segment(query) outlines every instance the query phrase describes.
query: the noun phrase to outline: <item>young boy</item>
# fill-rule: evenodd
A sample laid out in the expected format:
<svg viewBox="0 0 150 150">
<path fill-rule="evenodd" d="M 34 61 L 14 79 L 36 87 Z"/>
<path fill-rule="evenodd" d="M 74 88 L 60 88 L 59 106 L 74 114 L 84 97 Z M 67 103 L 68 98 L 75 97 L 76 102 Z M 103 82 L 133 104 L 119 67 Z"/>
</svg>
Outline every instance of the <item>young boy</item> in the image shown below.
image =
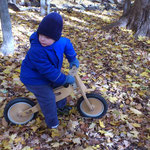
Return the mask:
<svg viewBox="0 0 150 150">
<path fill-rule="evenodd" d="M 79 62 L 77 58 L 76 59 L 76 54 L 72 45 L 69 39 L 61 37 L 63 25 L 63 20 L 60 14 L 54 12 L 49 14 L 45 17 L 43 19 L 39 25 L 37 32 L 33 33 L 30 38 L 31 47 L 27 53 L 25 58 L 22 63 L 21 70 L 20 78 L 22 82 L 23 82 L 27 89 L 35 95 L 37 99 L 43 114 L 44 114 L 46 124 L 50 128 L 56 128 L 59 124 L 57 113 L 57 108 L 63 108 L 66 104 L 66 98 L 56 103 L 55 100 L 55 96 L 53 90 L 53 88 L 67 84 L 72 84 L 75 82 L 75 78 L 72 76 L 63 74 L 61 71 L 63 60 L 63 54 L 65 54 L 67 59 L 70 64 L 70 69 L 74 65 L 79 68 Z"/>
</svg>

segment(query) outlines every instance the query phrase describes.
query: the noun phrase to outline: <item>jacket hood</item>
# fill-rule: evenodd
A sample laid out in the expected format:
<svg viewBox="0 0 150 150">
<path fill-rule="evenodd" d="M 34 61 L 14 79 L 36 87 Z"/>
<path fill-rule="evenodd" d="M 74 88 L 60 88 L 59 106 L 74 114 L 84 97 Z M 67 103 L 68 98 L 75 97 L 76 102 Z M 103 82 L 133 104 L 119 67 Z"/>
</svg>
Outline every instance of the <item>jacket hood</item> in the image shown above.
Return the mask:
<svg viewBox="0 0 150 150">
<path fill-rule="evenodd" d="M 40 44 L 38 37 L 38 36 L 37 32 L 34 32 L 30 37 L 30 43 L 32 44 L 36 43 L 37 45 L 39 43 Z"/>
</svg>

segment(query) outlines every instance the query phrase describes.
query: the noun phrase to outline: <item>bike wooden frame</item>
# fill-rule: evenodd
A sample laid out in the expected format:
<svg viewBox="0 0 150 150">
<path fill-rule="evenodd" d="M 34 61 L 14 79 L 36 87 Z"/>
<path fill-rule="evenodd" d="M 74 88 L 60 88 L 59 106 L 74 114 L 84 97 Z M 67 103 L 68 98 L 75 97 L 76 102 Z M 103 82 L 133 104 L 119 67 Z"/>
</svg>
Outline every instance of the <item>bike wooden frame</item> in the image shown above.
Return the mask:
<svg viewBox="0 0 150 150">
<path fill-rule="evenodd" d="M 92 89 L 87 89 L 86 87 L 79 76 L 77 72 L 78 72 L 77 68 L 75 67 L 74 67 L 70 70 L 69 74 L 74 76 L 76 80 L 76 84 L 78 88 L 79 88 L 82 95 L 90 111 L 93 111 L 94 109 L 93 105 L 91 105 L 87 97 L 86 98 L 86 93 L 88 92 L 95 91 Z M 70 84 L 67 88 L 62 86 L 55 89 L 54 88 L 54 92 L 56 97 L 56 102 L 61 100 L 65 98 L 71 94 L 74 90 L 73 86 L 71 85 Z M 19 113 L 20 116 L 24 116 L 34 113 L 38 112 L 40 109 L 40 108 L 39 104 L 36 104 L 36 105 L 24 111 Z"/>
</svg>

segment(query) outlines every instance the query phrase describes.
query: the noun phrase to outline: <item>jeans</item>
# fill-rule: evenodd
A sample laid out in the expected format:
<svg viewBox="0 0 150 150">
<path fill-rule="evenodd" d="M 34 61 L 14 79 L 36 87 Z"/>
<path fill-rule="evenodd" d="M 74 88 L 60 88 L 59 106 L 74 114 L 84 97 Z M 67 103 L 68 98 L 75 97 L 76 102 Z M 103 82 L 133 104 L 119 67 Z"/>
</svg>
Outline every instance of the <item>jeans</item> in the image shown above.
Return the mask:
<svg viewBox="0 0 150 150">
<path fill-rule="evenodd" d="M 56 104 L 55 97 L 55 95 L 53 91 L 53 88 L 49 85 L 40 85 L 36 86 L 32 85 L 25 85 L 28 90 L 34 94 L 37 99 L 38 102 L 40 106 L 42 112 L 45 118 L 45 121 L 48 127 L 50 128 L 59 124 L 59 121 L 57 115 L 57 108 L 63 108 L 66 104 L 66 98 L 60 101 L 59 100 Z"/>
</svg>

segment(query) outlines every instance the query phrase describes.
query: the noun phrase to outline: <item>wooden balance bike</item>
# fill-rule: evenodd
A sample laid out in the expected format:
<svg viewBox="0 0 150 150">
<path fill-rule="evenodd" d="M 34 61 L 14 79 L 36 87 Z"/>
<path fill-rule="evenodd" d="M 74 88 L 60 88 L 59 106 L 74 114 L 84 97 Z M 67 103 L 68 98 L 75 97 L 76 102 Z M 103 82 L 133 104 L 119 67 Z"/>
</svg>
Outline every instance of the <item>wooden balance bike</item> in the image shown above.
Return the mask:
<svg viewBox="0 0 150 150">
<path fill-rule="evenodd" d="M 87 89 L 86 87 L 80 78 L 77 72 L 79 71 L 77 69 L 74 65 L 73 67 L 70 71 L 69 74 L 74 76 L 76 80 L 76 88 L 77 88 L 79 92 L 81 92 L 82 97 L 79 98 L 77 102 L 77 109 L 81 115 L 81 116 L 91 118 L 100 118 L 104 116 L 106 114 L 108 107 L 106 100 L 98 94 L 92 93 L 88 93 L 94 91 L 93 89 Z M 20 125 L 26 124 L 27 123 L 33 119 L 34 119 L 37 113 L 40 109 L 39 104 L 36 104 L 31 100 L 27 98 L 20 97 L 12 100 L 9 102 L 7 104 L 4 109 L 4 117 L 7 122 L 11 124 Z M 74 90 L 74 86 L 72 85 L 67 85 L 66 87 L 62 86 L 55 89 L 54 88 L 54 92 L 56 97 L 56 102 L 61 100 L 61 99 L 65 98 L 71 94 Z"/>
</svg>

